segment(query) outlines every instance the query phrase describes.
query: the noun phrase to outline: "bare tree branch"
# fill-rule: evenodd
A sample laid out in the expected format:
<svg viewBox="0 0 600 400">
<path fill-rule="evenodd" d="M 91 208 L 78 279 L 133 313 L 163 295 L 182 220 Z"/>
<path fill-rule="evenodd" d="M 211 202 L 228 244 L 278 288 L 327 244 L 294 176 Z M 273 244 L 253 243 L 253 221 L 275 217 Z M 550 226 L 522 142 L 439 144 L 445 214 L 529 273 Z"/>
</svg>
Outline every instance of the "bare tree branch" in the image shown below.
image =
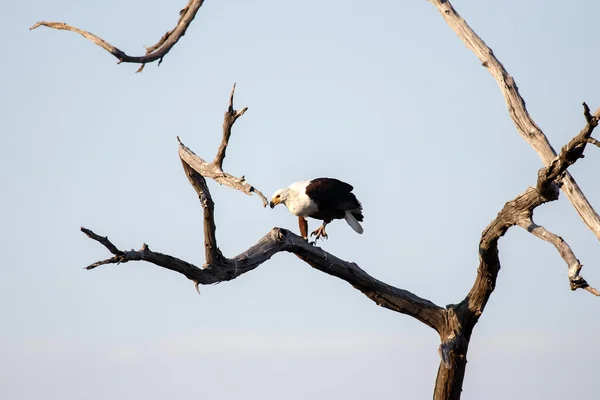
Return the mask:
<svg viewBox="0 0 600 400">
<path fill-rule="evenodd" d="M 247 111 L 247 107 L 239 111 L 233 109 L 233 98 L 235 91 L 235 85 L 234 83 L 230 98 L 228 109 L 225 113 L 223 127 L 223 136 L 222 141 L 214 161 L 209 163 L 199 157 L 191 150 L 187 147 L 177 138 L 179 142 L 179 155 L 183 163 L 187 164 L 189 167 L 203 177 L 212 179 L 221 184 L 242 192 L 248 195 L 255 193 L 261 198 L 264 207 L 268 206 L 268 201 L 264 195 L 257 189 L 253 186 L 247 183 L 244 176 L 238 178 L 226 173 L 222 170 L 222 166 L 231 133 L 232 127 L 236 120 Z"/>
<path fill-rule="evenodd" d="M 214 219 L 214 203 L 208 189 L 206 181 L 204 177 L 194 170 L 186 163 L 182 160 L 182 165 L 190 183 L 197 193 L 204 211 L 205 252 L 206 264 L 217 264 L 223 261 L 224 257 L 217 245 L 216 234 L 216 225 Z"/>
<path fill-rule="evenodd" d="M 599 141 L 596 139 L 591 137 L 589 138 L 588 139 L 588 143 L 595 145 L 595 146 L 600 147 L 600 141 Z"/>
<path fill-rule="evenodd" d="M 554 160 L 557 154 L 548 141 L 546 136 L 530 117 L 523 99 L 514 80 L 495 56 L 493 52 L 456 11 L 448 0 L 429 0 L 440 12 L 448 24 L 465 44 L 468 48 L 472 50 L 482 63 L 490 72 L 496 80 L 505 99 L 509 113 L 517 129 L 521 135 L 534 149 L 539 155 L 546 166 Z M 585 196 L 572 176 L 567 171 L 562 178 L 563 190 L 580 216 L 596 236 L 600 239 L 600 218 Z"/>
<path fill-rule="evenodd" d="M 550 162 L 547 167 L 540 169 L 538 179 L 537 187 L 539 192 L 543 194 L 546 190 L 547 186 L 554 183 L 554 181 L 567 171 L 567 168 L 579 159 L 584 157 L 583 153 L 593 131 L 597 127 L 600 114 L 600 108 L 596 111 L 594 115 L 590 114 L 590 110 L 587 104 L 583 102 L 584 116 L 586 120 L 586 125 L 577 136 L 572 139 L 568 144 L 561 149 L 560 155 Z"/>
<path fill-rule="evenodd" d="M 222 165 L 226 154 L 226 150 L 228 145 L 231 134 L 231 129 L 236 120 L 240 117 L 246 112 L 248 108 L 246 107 L 239 111 L 234 110 L 233 103 L 234 96 L 236 84 L 234 83 L 230 96 L 228 108 L 224 115 L 223 130 L 223 136 L 221 144 L 218 150 L 215 158 L 213 163 L 218 169 L 222 169 Z"/>
<path fill-rule="evenodd" d="M 565 242 L 563 238 L 549 231 L 543 227 L 534 223 L 531 218 L 526 218 L 519 220 L 518 224 L 523 228 L 537 237 L 554 245 L 559 252 L 561 256 L 567 264 L 568 268 L 568 275 L 571 289 L 574 290 L 582 288 L 588 291 L 596 296 L 600 296 L 600 292 L 594 288 L 590 287 L 589 285 L 583 277 L 579 275 L 582 265 L 576 257 L 569 245 Z"/>
<path fill-rule="evenodd" d="M 106 50 L 118 59 L 120 64 L 121 62 L 142 64 L 136 72 L 141 72 L 146 64 L 158 60 L 158 66 L 164 57 L 186 32 L 189 26 L 195 17 L 199 9 L 203 4 L 205 0 L 189 0 L 187 5 L 179 12 L 180 17 L 175 27 L 163 35 L 159 41 L 153 46 L 146 47 L 146 54 L 143 56 L 130 56 L 101 38 L 93 34 L 62 22 L 42 21 L 38 22 L 31 27 L 30 30 L 36 29 L 40 26 L 44 26 L 55 29 L 76 32 Z"/>
<path fill-rule="evenodd" d="M 90 265 L 86 269 L 93 269 L 100 265 L 125 263 L 131 261 L 145 261 L 182 274 L 197 284 L 207 285 L 234 279 L 254 269 L 271 258 L 274 254 L 284 251 L 295 254 L 316 269 L 346 281 L 380 306 L 409 315 L 437 330 L 442 329 L 445 323 L 445 310 L 426 299 L 421 298 L 408 291 L 391 286 L 370 276 L 355 263 L 344 261 L 318 247 L 309 244 L 302 238 L 285 229 L 275 228 L 261 238 L 256 244 L 232 259 L 221 258 L 217 263 L 206 264 L 201 268 L 175 257 L 152 251 L 145 243 L 140 250 L 120 251 L 111 259 L 100 261 Z M 85 228 L 80 228 L 85 234 L 110 249 L 116 247 L 106 239 Z"/>
</svg>

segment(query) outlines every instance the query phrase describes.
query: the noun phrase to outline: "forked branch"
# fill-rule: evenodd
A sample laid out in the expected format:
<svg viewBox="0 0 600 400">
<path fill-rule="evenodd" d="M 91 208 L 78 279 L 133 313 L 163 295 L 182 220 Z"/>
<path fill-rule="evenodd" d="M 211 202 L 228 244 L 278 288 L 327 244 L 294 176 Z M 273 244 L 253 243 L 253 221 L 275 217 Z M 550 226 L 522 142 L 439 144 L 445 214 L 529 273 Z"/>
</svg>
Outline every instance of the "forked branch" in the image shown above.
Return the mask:
<svg viewBox="0 0 600 400">
<path fill-rule="evenodd" d="M 201 177 L 210 178 L 221 184 L 242 192 L 248 195 L 257 194 L 261 199 L 265 208 L 268 204 L 266 197 L 257 189 L 246 181 L 245 177 L 238 178 L 227 173 L 222 170 L 222 166 L 231 133 L 232 128 L 237 119 L 245 113 L 248 108 L 246 107 L 239 111 L 233 109 L 233 99 L 235 91 L 235 83 L 231 92 L 228 109 L 225 113 L 223 127 L 223 137 L 215 159 L 210 163 L 197 156 L 193 151 L 183 144 L 178 136 L 179 146 L 179 155 L 182 163 L 187 164 L 192 170 L 197 172 Z M 197 191 L 199 190 L 194 184 L 192 180 L 190 181 Z"/>
<path fill-rule="evenodd" d="M 600 114 L 600 108 L 594 115 L 590 114 L 588 106 L 584 103 L 584 115 L 586 119 L 586 125 L 580 133 L 562 148 L 561 152 L 548 166 L 541 168 L 538 172 L 536 187 L 531 187 L 504 206 L 497 216 L 484 231 L 480 243 L 480 264 L 477 277 L 474 285 L 462 304 L 462 312 L 469 315 L 475 322 L 483 311 L 488 299 L 494 289 L 498 272 L 500 268 L 497 244 L 500 237 L 504 235 L 511 226 L 518 225 L 535 230 L 532 219 L 533 211 L 539 206 L 548 202 L 558 199 L 560 178 L 574 162 L 581 158 L 589 137 L 597 125 Z M 576 268 L 574 262 L 575 256 L 569 254 L 570 248 L 562 246 L 558 249 L 565 252 L 565 261 L 573 268 L 571 277 L 578 278 L 581 265 Z M 571 289 L 577 289 L 573 285 L 571 280 Z M 537 233 L 543 232 L 538 228 Z"/>
<path fill-rule="evenodd" d="M 479 265 L 475 282 L 466 297 L 459 304 L 447 306 L 447 328 L 441 334 L 442 342 L 439 348 L 441 361 L 436 382 L 435 399 L 459 399 L 466 366 L 466 357 L 469 341 L 474 327 L 482 314 L 495 287 L 500 267 L 498 252 L 498 241 L 512 226 L 519 225 L 540 237 L 553 243 L 557 248 L 569 266 L 569 278 L 571 290 L 584 289 L 597 296 L 600 294 L 596 289 L 590 287 L 579 274 L 582 267 L 568 245 L 561 239 L 533 223 L 532 219 L 533 211 L 542 204 L 558 199 L 560 178 L 573 163 L 583 156 L 583 151 L 590 135 L 597 125 L 600 109 L 593 117 L 589 112 L 589 108 L 584 104 L 584 113 L 587 123 L 583 130 L 561 150 L 561 154 L 554 159 L 549 165 L 539 170 L 536 187 L 530 187 L 511 201 L 507 202 L 497 216 L 483 232 L 479 245 Z"/>
<path fill-rule="evenodd" d="M 429 0 L 440 12 L 448 24 L 465 44 L 467 48 L 471 49 L 496 80 L 504 97 L 510 115 L 519 133 L 534 149 L 539 154 L 545 166 L 549 164 L 556 158 L 557 154 L 542 131 L 535 123 L 529 114 L 524 101 L 513 78 L 506 70 L 502 64 L 495 56 L 493 52 L 458 13 L 448 0 Z M 562 189 L 580 216 L 592 232 L 600 239 L 600 217 L 589 202 L 570 173 L 566 172 L 561 178 Z"/>
<path fill-rule="evenodd" d="M 222 165 L 226 154 L 226 150 L 228 145 L 232 127 L 236 120 L 240 117 L 246 112 L 248 108 L 246 107 L 239 111 L 235 110 L 233 104 L 235 89 L 236 85 L 234 84 L 230 96 L 228 107 L 227 111 L 225 112 L 223 126 L 223 134 L 222 141 L 220 145 L 213 163 L 217 168 L 222 169 Z"/>
<path fill-rule="evenodd" d="M 36 29 L 40 26 L 44 26 L 55 29 L 76 32 L 106 50 L 119 60 L 119 62 L 142 64 L 136 72 L 141 72 L 146 63 L 150 63 L 158 60 L 159 66 L 165 56 L 172 48 L 185 34 L 189 26 L 194 19 L 199 9 L 203 4 L 205 0 L 189 0 L 187 5 L 179 12 L 180 17 L 175 27 L 171 30 L 165 33 L 157 43 L 146 48 L 146 54 L 143 56 L 131 56 L 96 35 L 73 26 L 61 22 L 43 21 L 38 22 L 31 27 L 30 30 Z"/>
</svg>

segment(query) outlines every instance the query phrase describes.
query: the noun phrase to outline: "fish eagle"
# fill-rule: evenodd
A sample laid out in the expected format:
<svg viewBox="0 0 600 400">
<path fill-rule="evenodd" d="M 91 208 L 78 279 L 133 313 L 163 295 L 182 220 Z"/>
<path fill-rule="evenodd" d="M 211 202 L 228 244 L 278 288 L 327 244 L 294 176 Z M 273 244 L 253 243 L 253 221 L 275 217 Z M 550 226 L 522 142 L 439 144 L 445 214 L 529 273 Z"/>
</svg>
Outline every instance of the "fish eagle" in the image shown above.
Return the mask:
<svg viewBox="0 0 600 400">
<path fill-rule="evenodd" d="M 354 186 L 334 178 L 317 178 L 317 179 L 295 182 L 287 188 L 277 190 L 273 195 L 270 204 L 271 209 L 282 202 L 292 214 L 298 217 L 300 232 L 304 239 L 308 241 L 308 228 L 307 217 L 324 221 L 319 228 L 312 232 L 311 236 L 316 236 L 315 240 L 321 238 L 327 239 L 328 235 L 325 230 L 326 225 L 335 219 L 344 219 L 359 234 L 363 234 L 363 228 L 359 222 L 363 221 L 362 206 L 352 191 Z"/>
</svg>

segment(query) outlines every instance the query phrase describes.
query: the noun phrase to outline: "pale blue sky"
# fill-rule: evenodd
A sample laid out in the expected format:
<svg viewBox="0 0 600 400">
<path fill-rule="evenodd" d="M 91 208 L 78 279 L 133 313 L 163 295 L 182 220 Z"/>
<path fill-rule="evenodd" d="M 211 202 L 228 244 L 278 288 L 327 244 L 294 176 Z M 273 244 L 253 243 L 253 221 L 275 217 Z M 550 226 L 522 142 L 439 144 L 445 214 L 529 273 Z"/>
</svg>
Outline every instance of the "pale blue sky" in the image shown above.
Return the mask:
<svg viewBox="0 0 600 400">
<path fill-rule="evenodd" d="M 31 0 L 5 3 L 0 26 L 3 42 L 0 155 L 2 267 L 0 271 L 0 397 L 4 399 L 158 399 L 197 396 L 207 399 L 431 398 L 438 362 L 436 332 L 410 318 L 378 307 L 344 282 L 316 271 L 285 253 L 235 281 L 202 288 L 200 297 L 186 278 L 149 264 L 132 263 L 83 272 L 82 267 L 109 254 L 78 231 L 82 225 L 109 237 L 122 249 L 139 248 L 142 243 L 200 265 L 203 261 L 201 209 L 177 157 L 177 135 L 199 155 L 212 159 L 219 142 L 222 117 L 232 83 L 238 83 L 236 105 L 250 109 L 236 124 L 224 167 L 232 174 L 243 175 L 267 195 L 293 181 L 331 175 L 352 183 L 365 208 L 365 233 L 360 237 L 342 222 L 330 224 L 325 248 L 343 259 L 352 260 L 378 278 L 444 305 L 462 300 L 475 278 L 479 235 L 506 202 L 535 182 L 540 159 L 515 131 L 495 81 L 426 1 L 252 1 L 206 1 L 188 32 L 159 66 L 149 64 L 141 75 L 133 65 L 118 65 L 112 56 L 74 33 L 27 28 L 39 20 L 64 21 L 97 34 L 129 53 L 140 54 L 173 25 L 184 2 Z M 498 285 L 471 341 L 463 399 L 564 399 L 576 392 L 579 399 L 597 399 L 600 359 L 598 299 L 585 292 L 570 292 L 564 263 L 552 246 L 514 227 L 500 243 L 502 265 Z M 491 2 L 456 0 L 454 6 L 491 47 L 516 80 L 532 115 L 558 149 L 582 128 L 581 101 L 600 107 L 597 48 L 599 3 L 589 0 L 550 4 L 542 0 Z M 274 225 L 297 230 L 296 220 L 284 208 L 262 209 L 259 200 L 210 183 L 216 203 L 219 246 L 230 257 L 247 248 Z M 535 211 L 536 221 L 566 238 L 584 265 L 583 275 L 600 287 L 600 246 L 564 197 Z M 593 204 L 600 208 L 600 149 L 590 147 L 585 158 L 570 169 Z"/>
</svg>

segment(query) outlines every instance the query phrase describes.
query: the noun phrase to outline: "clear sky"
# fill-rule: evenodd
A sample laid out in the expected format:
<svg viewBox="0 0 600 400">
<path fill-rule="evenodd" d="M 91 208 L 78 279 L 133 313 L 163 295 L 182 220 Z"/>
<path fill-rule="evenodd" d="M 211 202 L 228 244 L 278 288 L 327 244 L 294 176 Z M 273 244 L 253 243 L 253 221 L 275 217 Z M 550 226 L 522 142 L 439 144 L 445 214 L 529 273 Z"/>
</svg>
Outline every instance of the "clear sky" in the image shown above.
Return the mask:
<svg viewBox="0 0 600 400">
<path fill-rule="evenodd" d="M 159 66 L 149 64 L 141 75 L 75 33 L 27 28 L 39 20 L 64 21 L 97 34 L 129 53 L 139 54 L 173 26 L 185 1 L 130 0 L 83 1 L 33 0 L 6 2 L 1 16 L 0 179 L 2 190 L 0 213 L 2 261 L 0 272 L 0 397 L 4 399 L 162 399 L 194 396 L 209 399 L 431 398 L 438 362 L 436 332 L 415 320 L 379 307 L 344 282 L 314 270 L 290 254 L 281 254 L 238 280 L 196 290 L 184 276 L 142 262 L 82 271 L 82 267 L 108 256 L 108 251 L 79 232 L 80 225 L 110 237 L 123 250 L 148 246 L 201 265 L 203 260 L 201 209 L 178 161 L 176 136 L 202 157 L 213 158 L 220 139 L 220 128 L 231 85 L 237 81 L 237 106 L 250 109 L 236 124 L 224 167 L 231 173 L 244 176 L 267 195 L 295 181 L 328 175 L 351 182 L 364 206 L 365 233 L 360 237 L 343 222 L 331 223 L 324 248 L 342 258 L 355 261 L 375 277 L 444 305 L 462 300 L 475 279 L 479 235 L 505 203 L 534 183 L 541 160 L 516 132 L 495 81 L 427 1 L 206 1 L 188 32 Z M 598 399 L 600 300 L 583 291 L 569 291 L 566 265 L 552 246 L 515 227 L 499 242 L 502 265 L 497 287 L 471 341 L 463 399 L 507 399 Z M 532 115 L 558 150 L 583 127 L 582 100 L 595 110 L 600 104 L 598 41 L 600 2 L 586 0 L 550 4 L 543 0 L 491 2 L 456 0 L 453 4 L 494 51 L 517 82 Z M 283 208 L 263 209 L 259 200 L 212 183 L 220 247 L 230 257 L 244 250 L 275 225 L 297 230 L 296 219 Z M 600 244 L 563 197 L 535 211 L 536 222 L 565 237 L 584 265 L 583 276 L 600 287 Z M 600 149 L 592 148 L 571 170 L 592 203 L 600 208 Z"/>
</svg>

